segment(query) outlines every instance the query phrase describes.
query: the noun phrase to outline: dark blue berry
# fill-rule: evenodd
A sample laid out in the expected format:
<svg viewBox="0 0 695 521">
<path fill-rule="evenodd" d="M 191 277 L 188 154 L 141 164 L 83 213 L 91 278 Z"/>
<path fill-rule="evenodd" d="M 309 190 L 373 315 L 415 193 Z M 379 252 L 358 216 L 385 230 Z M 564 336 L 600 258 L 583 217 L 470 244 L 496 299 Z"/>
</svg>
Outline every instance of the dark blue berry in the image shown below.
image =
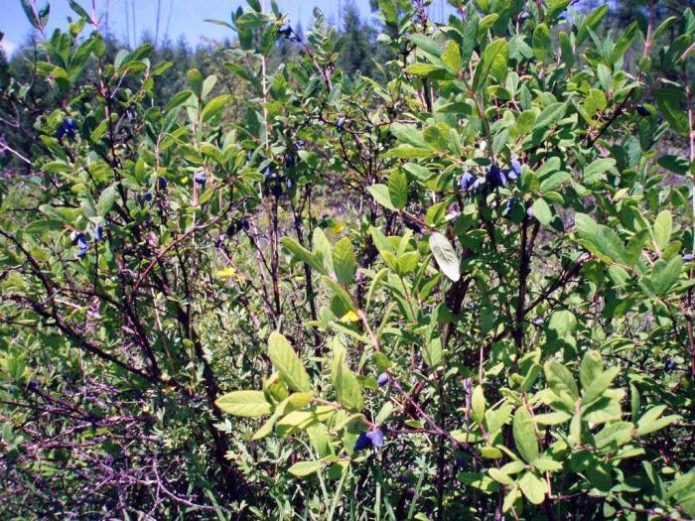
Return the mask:
<svg viewBox="0 0 695 521">
<path fill-rule="evenodd" d="M 77 246 L 79 247 L 77 255 L 79 259 L 80 258 L 84 257 L 87 253 L 89 249 L 89 245 L 84 234 L 79 234 L 79 235 L 76 241 Z"/>
<path fill-rule="evenodd" d="M 510 164 L 510 168 L 507 173 L 507 178 L 511 181 L 516 181 L 521 176 L 522 170 L 522 166 L 520 162 L 516 159 L 512 159 Z"/>
<path fill-rule="evenodd" d="M 205 173 L 201 171 L 199 171 L 194 174 L 194 181 L 198 184 L 204 187 L 205 186 L 207 181 L 206 178 Z"/>
<path fill-rule="evenodd" d="M 102 241 L 103 239 L 103 229 L 101 225 L 96 225 L 94 229 L 92 230 L 91 235 L 93 239 L 94 240 L 98 242 Z"/>
<path fill-rule="evenodd" d="M 389 377 L 387 373 L 382 373 L 378 376 L 377 380 L 377 384 L 381 387 L 385 386 L 387 385 L 389 381 Z"/>
<path fill-rule="evenodd" d="M 646 117 L 651 115 L 650 111 L 640 104 L 636 106 L 636 110 L 639 115 L 643 117 Z"/>
<path fill-rule="evenodd" d="M 376 429 L 367 433 L 367 437 L 371 440 L 372 445 L 376 448 L 381 448 L 384 444 L 384 435 L 381 429 L 377 428 Z"/>
<path fill-rule="evenodd" d="M 288 40 L 291 36 L 293 31 L 291 27 L 292 26 L 286 25 L 277 30 L 278 34 L 285 37 Z"/>
<path fill-rule="evenodd" d="M 372 445 L 372 441 L 368 434 L 364 432 L 359 434 L 359 436 L 355 443 L 354 448 L 355 452 L 361 451 L 371 447 Z"/>
<path fill-rule="evenodd" d="M 497 164 L 493 163 L 489 169 L 486 176 L 486 180 L 493 188 L 506 186 L 507 182 L 507 179 L 504 173 L 502 172 Z"/>
<path fill-rule="evenodd" d="M 163 190 L 162 191 L 166 190 L 168 186 L 168 182 L 166 178 L 164 177 L 159 177 L 157 181 L 158 186 L 159 190 Z"/>
<path fill-rule="evenodd" d="M 665 364 L 664 367 L 664 371 L 668 373 L 670 373 L 676 368 L 676 364 L 672 359 L 668 359 Z"/>
<path fill-rule="evenodd" d="M 77 233 L 73 237 L 72 241 L 74 245 L 79 245 L 82 243 L 86 243 L 87 239 L 85 234 L 81 232 Z"/>
<path fill-rule="evenodd" d="M 66 134 L 69 139 L 74 139 L 76 135 L 77 125 L 76 121 L 72 118 L 67 118 L 61 123 L 56 132 L 56 139 L 61 140 Z"/>
<path fill-rule="evenodd" d="M 469 171 L 465 171 L 461 176 L 459 182 L 460 189 L 466 193 L 469 193 L 475 183 L 477 179 L 476 176 Z"/>
<path fill-rule="evenodd" d="M 153 198 L 153 197 L 152 193 L 148 191 L 143 196 L 143 201 L 146 202 L 151 202 Z"/>
</svg>

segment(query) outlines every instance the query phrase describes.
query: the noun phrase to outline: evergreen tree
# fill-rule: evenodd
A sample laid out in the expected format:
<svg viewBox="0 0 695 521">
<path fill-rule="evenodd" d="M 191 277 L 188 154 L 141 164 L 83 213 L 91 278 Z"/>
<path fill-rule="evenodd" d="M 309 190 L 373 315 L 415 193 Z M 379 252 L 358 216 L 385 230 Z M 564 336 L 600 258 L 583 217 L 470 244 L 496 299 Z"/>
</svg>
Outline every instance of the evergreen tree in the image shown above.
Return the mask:
<svg viewBox="0 0 695 521">
<path fill-rule="evenodd" d="M 373 63 L 376 31 L 369 24 L 362 21 L 358 10 L 354 3 L 350 2 L 345 7 L 343 18 L 343 26 L 342 30 L 343 44 L 341 54 L 337 65 L 348 74 L 353 74 L 359 70 L 363 74 L 371 77 L 376 70 Z"/>
</svg>

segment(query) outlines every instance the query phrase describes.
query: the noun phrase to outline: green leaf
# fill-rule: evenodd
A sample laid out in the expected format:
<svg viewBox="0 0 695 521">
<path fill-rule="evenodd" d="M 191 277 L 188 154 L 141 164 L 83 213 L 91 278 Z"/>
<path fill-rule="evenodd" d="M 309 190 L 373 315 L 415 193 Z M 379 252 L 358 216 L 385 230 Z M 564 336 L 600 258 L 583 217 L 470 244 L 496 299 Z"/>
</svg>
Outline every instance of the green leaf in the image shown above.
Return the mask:
<svg viewBox="0 0 695 521">
<path fill-rule="evenodd" d="M 30 1 L 28 0 L 20 0 L 23 9 L 28 20 L 34 28 L 39 29 L 41 24 L 39 19 L 34 11 Z"/>
<path fill-rule="evenodd" d="M 216 400 L 215 404 L 223 411 L 235 416 L 246 417 L 256 417 L 268 415 L 272 412 L 272 406 L 267 400 L 263 391 L 243 390 L 231 392 L 222 396 Z"/>
<path fill-rule="evenodd" d="M 531 412 L 525 407 L 519 407 L 516 411 L 513 420 L 513 434 L 516 447 L 518 452 L 527 463 L 530 463 L 537 459 L 539 455 L 538 443 L 536 437 Z"/>
<path fill-rule="evenodd" d="M 309 377 L 300 360 L 289 343 L 283 335 L 277 332 L 272 332 L 269 337 L 268 344 L 268 355 L 273 365 L 278 371 L 289 387 L 298 392 L 307 392 L 311 391 L 311 385 Z"/>
<path fill-rule="evenodd" d="M 556 311 L 551 315 L 548 326 L 548 329 L 556 334 L 558 338 L 563 338 L 573 333 L 576 327 L 577 321 L 575 315 L 570 311 L 565 309 L 561 309 Z"/>
<path fill-rule="evenodd" d="M 367 187 L 367 189 L 374 199 L 382 206 L 390 210 L 396 210 L 396 209 L 390 198 L 389 188 L 385 185 L 381 184 L 375 184 Z"/>
<path fill-rule="evenodd" d="M 559 397 L 567 396 L 573 400 L 577 399 L 579 395 L 578 389 L 575 381 L 570 371 L 556 360 L 549 360 L 544 365 L 544 372 L 546 380 L 552 391 Z"/>
<path fill-rule="evenodd" d="M 550 458 L 541 456 L 532 462 L 532 464 L 535 468 L 541 472 L 555 472 L 559 471 L 563 469 L 563 465 L 561 463 Z"/>
<path fill-rule="evenodd" d="M 438 58 L 442 55 L 442 51 L 438 43 L 432 39 L 422 34 L 418 33 L 415 33 L 408 36 L 408 40 L 412 42 L 420 49 L 424 51 L 429 54 Z"/>
<path fill-rule="evenodd" d="M 637 421 L 637 436 L 643 436 L 664 428 L 681 418 L 676 415 L 661 417 L 663 413 L 666 409 L 666 405 L 660 405 L 651 408 Z"/>
<path fill-rule="evenodd" d="M 461 56 L 461 52 L 459 47 L 455 41 L 451 40 L 448 44 L 441 56 L 442 63 L 449 68 L 452 72 L 457 73 L 461 70 L 462 66 Z"/>
<path fill-rule="evenodd" d="M 579 213 L 575 215 L 575 224 L 576 232 L 582 243 L 590 252 L 596 255 L 603 261 L 610 264 L 613 261 L 627 265 L 628 264 L 628 254 L 622 240 L 615 230 L 606 226 L 597 224 L 590 216 Z"/>
<path fill-rule="evenodd" d="M 359 412 L 363 407 L 363 400 L 360 385 L 357 378 L 347 365 L 345 361 L 345 349 L 341 346 L 335 347 L 331 376 L 338 400 L 341 404 L 351 411 Z"/>
<path fill-rule="evenodd" d="M 458 255 L 449 241 L 445 236 L 438 232 L 434 232 L 430 237 L 429 242 L 430 248 L 434 256 L 441 271 L 451 280 L 455 282 L 460 279 L 460 261 Z"/>
<path fill-rule="evenodd" d="M 673 286 L 679 278 L 681 274 L 683 266 L 682 258 L 679 256 L 674 256 L 667 262 L 661 259 L 654 263 L 651 273 L 648 277 L 644 277 L 640 280 L 640 284 L 645 291 L 649 294 L 657 296 L 665 296 Z"/>
<path fill-rule="evenodd" d="M 610 385 L 620 372 L 620 367 L 616 366 L 596 374 L 594 378 L 589 385 L 583 388 L 582 402 L 586 404 L 590 403 L 603 395 Z"/>
<path fill-rule="evenodd" d="M 501 470 L 494 467 L 488 469 L 489 475 L 496 481 L 504 485 L 512 485 L 513 481 L 510 476 Z"/>
<path fill-rule="evenodd" d="M 669 244 L 672 232 L 672 218 L 671 214 L 668 210 L 664 210 L 657 215 L 654 225 L 653 232 L 653 238 L 658 250 L 663 251 Z"/>
<path fill-rule="evenodd" d="M 319 256 L 311 252 L 299 244 L 293 237 L 286 236 L 281 239 L 281 243 L 284 248 L 289 251 L 294 258 L 309 265 L 312 269 L 325 274 L 325 270 L 323 265 Z"/>
<path fill-rule="evenodd" d="M 69 4 L 72 10 L 82 18 L 86 19 L 84 20 L 88 20 L 91 18 L 85 9 L 81 6 L 74 0 L 69 0 Z"/>
<path fill-rule="evenodd" d="M 435 65 L 427 63 L 415 63 L 406 68 L 406 73 L 417 76 L 421 76 L 436 80 L 454 79 L 453 75 L 445 68 Z"/>
<path fill-rule="evenodd" d="M 542 198 L 538 198 L 533 202 L 532 207 L 533 215 L 543 226 L 547 226 L 551 222 L 553 217 L 552 212 L 549 206 L 546 201 Z"/>
<path fill-rule="evenodd" d="M 689 126 L 687 118 L 687 112 L 685 108 L 687 100 L 683 89 L 670 87 L 654 90 L 655 101 L 658 108 L 673 130 L 686 137 L 689 131 Z"/>
<path fill-rule="evenodd" d="M 583 389 L 589 388 L 594 380 L 600 376 L 603 371 L 603 362 L 600 353 L 594 350 L 589 350 L 584 355 L 581 363 L 580 372 L 580 381 Z"/>
<path fill-rule="evenodd" d="M 322 461 L 302 461 L 294 464 L 287 470 L 293 475 L 299 477 L 305 477 L 320 471 L 322 467 Z"/>
<path fill-rule="evenodd" d="M 471 404 L 472 409 L 471 416 L 474 422 L 478 423 L 482 423 L 485 414 L 486 404 L 483 390 L 482 386 L 478 385 L 473 390 Z"/>
<path fill-rule="evenodd" d="M 548 486 L 547 482 L 536 475 L 535 473 L 528 471 L 521 478 L 518 482 L 520 488 L 525 497 L 533 504 L 539 505 L 544 502 L 546 493 L 548 493 Z"/>
<path fill-rule="evenodd" d="M 567 109 L 567 103 L 559 102 L 561 103 L 553 103 L 547 106 L 536 119 L 534 130 L 536 130 L 548 127 L 558 121 L 564 116 Z"/>
<path fill-rule="evenodd" d="M 116 199 L 117 195 L 116 185 L 110 185 L 101 192 L 97 205 L 97 211 L 98 215 L 103 217 L 107 215 L 111 209 Z"/>
<path fill-rule="evenodd" d="M 532 37 L 532 45 L 534 56 L 539 62 L 543 62 L 547 58 L 550 48 L 550 32 L 548 27 L 544 22 L 535 28 Z"/>
<path fill-rule="evenodd" d="M 479 18 L 474 11 L 469 13 L 466 19 L 462 42 L 461 55 L 462 63 L 468 63 L 470 60 L 474 49 L 477 44 L 477 39 L 479 23 Z"/>
<path fill-rule="evenodd" d="M 593 162 L 584 169 L 583 176 L 584 181 L 588 183 L 595 183 L 605 179 L 605 173 L 615 167 L 616 161 L 612 158 L 599 158 Z"/>
<path fill-rule="evenodd" d="M 357 266 L 351 241 L 348 237 L 344 237 L 334 246 L 333 253 L 333 263 L 337 280 L 341 285 L 350 285 L 353 281 Z"/>
<path fill-rule="evenodd" d="M 611 56 L 611 62 L 615 63 L 617 61 L 621 58 L 632 44 L 638 32 L 638 27 L 637 22 L 632 22 L 627 28 L 622 30 L 619 38 L 614 47 Z"/>
<path fill-rule="evenodd" d="M 441 338 L 436 337 L 427 342 L 424 346 L 423 353 L 423 358 L 426 363 L 430 368 L 434 368 L 438 367 L 442 360 L 443 350 L 442 351 Z"/>
<path fill-rule="evenodd" d="M 427 148 L 428 146 L 421 132 L 413 125 L 409 125 L 398 123 L 394 123 L 390 125 L 390 131 L 400 142 L 420 148 Z"/>
<path fill-rule="evenodd" d="M 201 114 L 201 119 L 204 123 L 209 120 L 215 116 L 220 114 L 225 105 L 231 101 L 232 97 L 231 95 L 220 95 L 207 102 L 204 107 Z"/>
<path fill-rule="evenodd" d="M 502 39 L 496 39 L 488 44 L 483 52 L 482 57 L 476 68 L 473 83 L 473 87 L 476 91 L 480 89 L 487 79 L 493 67 L 497 68 L 499 66 L 494 62 L 499 61 L 503 62 L 504 68 L 506 69 L 508 49 L 508 45 L 506 41 Z"/>
<path fill-rule="evenodd" d="M 595 444 L 598 449 L 604 450 L 609 448 L 614 450 L 628 443 L 632 438 L 634 427 L 633 423 L 622 421 L 606 424 L 604 428 L 595 435 L 594 440 Z"/>
<path fill-rule="evenodd" d="M 401 209 L 406 206 L 408 197 L 408 183 L 405 174 L 400 169 L 396 169 L 391 172 L 388 181 L 388 189 L 390 201 L 396 209 Z"/>
</svg>

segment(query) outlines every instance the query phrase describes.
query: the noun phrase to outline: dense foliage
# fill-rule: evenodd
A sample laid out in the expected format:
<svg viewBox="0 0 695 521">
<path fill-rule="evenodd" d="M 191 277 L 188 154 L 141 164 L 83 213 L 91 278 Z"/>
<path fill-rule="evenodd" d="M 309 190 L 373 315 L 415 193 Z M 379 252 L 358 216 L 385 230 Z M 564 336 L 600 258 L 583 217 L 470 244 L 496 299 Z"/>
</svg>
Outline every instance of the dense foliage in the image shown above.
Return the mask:
<svg viewBox="0 0 695 521">
<path fill-rule="evenodd" d="M 112 53 L 92 16 L 72 1 L 77 18 L 66 31 L 44 34 L 47 15 L 22 2 L 42 40 L 29 62 L 26 82 L 0 63 L 0 111 L 11 140 L 0 141 L 8 170 L 0 182 L 0 518 L 247 519 L 686 519 L 695 517 L 695 339 L 693 331 L 695 122 L 693 116 L 691 55 L 695 47 L 695 14 L 687 9 L 666 18 L 654 4 L 634 8 L 635 21 L 618 33 L 602 30 L 606 5 L 585 13 L 571 11 L 569 1 L 452 1 L 458 12 L 442 25 L 427 19 L 424 1 L 378 0 L 380 58 L 368 67 L 349 67 L 367 56 L 340 53 L 345 42 L 318 12 L 306 38 L 276 9 L 251 0 L 223 23 L 236 33 L 237 43 L 213 55 L 224 67 L 208 75 L 193 67 L 176 93 L 171 61 L 155 62 L 152 44 Z M 352 19 L 346 34 L 360 40 L 359 22 Z"/>
</svg>

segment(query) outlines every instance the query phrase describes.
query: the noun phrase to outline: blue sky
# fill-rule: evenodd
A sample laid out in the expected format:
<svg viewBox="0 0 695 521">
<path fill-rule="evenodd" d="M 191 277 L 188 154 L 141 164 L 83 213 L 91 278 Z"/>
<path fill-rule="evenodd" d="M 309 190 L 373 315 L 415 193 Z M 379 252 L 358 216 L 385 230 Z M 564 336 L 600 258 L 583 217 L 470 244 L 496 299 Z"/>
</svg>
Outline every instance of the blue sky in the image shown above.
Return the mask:
<svg viewBox="0 0 695 521">
<path fill-rule="evenodd" d="M 238 7 L 247 5 L 244 0 L 160 0 L 161 5 L 160 24 L 160 38 L 166 33 L 175 41 L 180 35 L 184 35 L 190 44 L 195 45 L 208 39 L 219 40 L 234 36 L 229 29 L 204 22 L 205 19 L 218 19 L 229 21 L 230 13 Z M 129 28 L 131 43 L 133 38 L 133 5 L 135 16 L 135 30 L 138 40 L 146 30 L 154 36 L 158 0 L 95 0 L 98 14 L 105 15 L 108 6 L 108 25 L 111 32 L 124 41 Z M 1 44 L 9 54 L 31 34 L 31 27 L 25 16 L 19 0 L 0 0 L 2 15 L 0 19 L 0 31 L 6 34 Z M 276 0 L 282 12 L 289 12 L 293 24 L 301 20 L 305 29 L 311 25 L 313 6 L 319 6 L 330 20 L 337 24 L 339 7 L 344 7 L 349 0 Z M 52 0 L 48 30 L 52 31 L 55 27 L 67 27 L 67 16 L 74 16 L 67 0 Z M 352 0 L 363 14 L 369 16 L 369 0 Z M 77 0 L 81 5 L 91 12 L 91 0 Z M 36 0 L 40 8 L 45 4 L 45 0 Z M 126 7 L 130 13 L 128 25 L 126 23 Z"/>
</svg>

